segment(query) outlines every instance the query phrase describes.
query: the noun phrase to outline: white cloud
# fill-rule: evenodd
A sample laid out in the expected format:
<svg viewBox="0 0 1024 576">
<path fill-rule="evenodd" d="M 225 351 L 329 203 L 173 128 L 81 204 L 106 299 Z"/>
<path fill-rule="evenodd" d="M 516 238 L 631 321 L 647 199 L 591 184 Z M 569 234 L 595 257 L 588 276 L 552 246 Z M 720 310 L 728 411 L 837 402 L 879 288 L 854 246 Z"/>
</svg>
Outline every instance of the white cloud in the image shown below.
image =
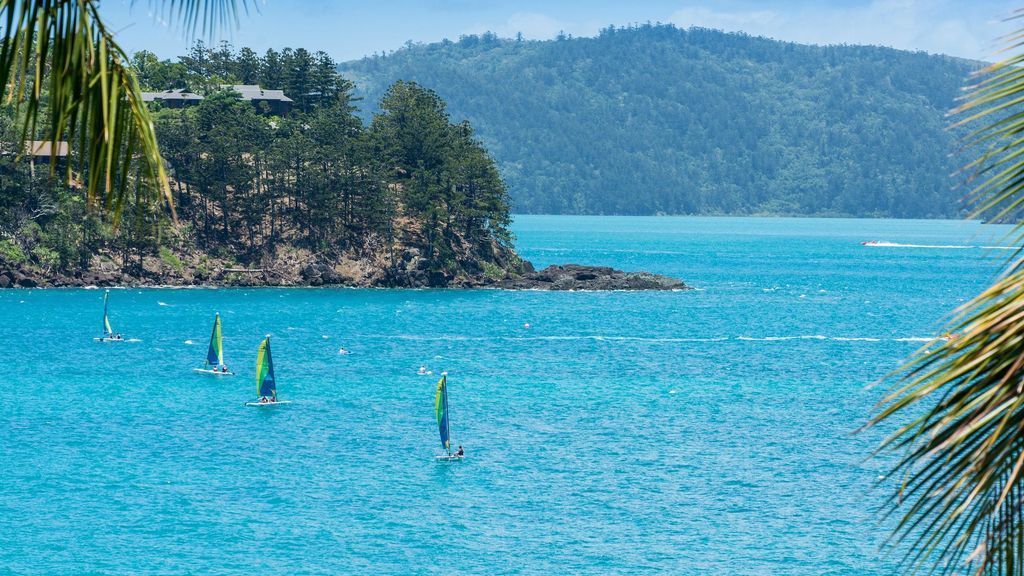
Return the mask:
<svg viewBox="0 0 1024 576">
<path fill-rule="evenodd" d="M 721 29 L 736 31 L 742 30 L 751 33 L 755 30 L 773 29 L 781 24 L 785 19 L 775 12 L 768 10 L 724 12 L 704 7 L 688 7 L 677 11 L 670 16 L 669 21 L 681 27 L 688 27 L 692 26 Z"/>
<path fill-rule="evenodd" d="M 526 39 L 549 39 L 555 37 L 560 31 L 564 30 L 564 25 L 556 19 L 544 14 L 528 12 L 521 12 L 511 15 L 506 22 L 495 31 L 501 37 L 512 37 L 521 32 Z"/>
<path fill-rule="evenodd" d="M 974 58 L 989 58 L 995 52 L 993 39 L 1008 32 L 1008 25 L 991 19 L 948 17 L 952 14 L 968 13 L 951 0 L 872 0 L 859 6 L 835 7 L 824 2 L 800 8 L 791 7 L 784 11 L 759 9 L 722 10 L 700 5 L 691 5 L 678 10 L 670 16 L 669 21 L 681 27 L 698 26 L 743 32 L 803 43 L 826 44 L 873 44 L 911 50 L 922 50 Z M 975 17 L 979 8 L 969 10 Z M 995 17 L 999 14 L 985 14 Z"/>
<path fill-rule="evenodd" d="M 544 13 L 534 12 L 515 12 L 498 25 L 478 23 L 468 28 L 464 33 L 469 34 L 478 34 L 489 31 L 494 33 L 503 38 L 513 38 L 520 33 L 528 40 L 546 40 L 555 38 L 559 33 L 575 36 L 595 36 L 606 23 L 595 19 L 583 20 L 561 20 Z"/>
<path fill-rule="evenodd" d="M 480 34 L 486 32 L 494 32 L 500 37 L 510 38 L 515 37 L 517 33 L 522 33 L 524 38 L 534 40 L 545 40 L 553 38 L 560 32 L 565 30 L 564 25 L 558 20 L 545 14 L 532 12 L 517 12 L 498 25 L 479 23 L 469 27 L 464 33 L 469 34 Z"/>
</svg>

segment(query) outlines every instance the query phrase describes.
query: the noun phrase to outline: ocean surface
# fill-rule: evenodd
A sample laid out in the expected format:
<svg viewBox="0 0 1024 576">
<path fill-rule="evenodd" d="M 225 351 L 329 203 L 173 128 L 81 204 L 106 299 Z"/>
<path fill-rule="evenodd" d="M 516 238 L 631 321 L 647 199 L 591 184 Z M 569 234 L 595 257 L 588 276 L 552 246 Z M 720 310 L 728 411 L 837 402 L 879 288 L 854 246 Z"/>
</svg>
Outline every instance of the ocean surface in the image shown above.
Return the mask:
<svg viewBox="0 0 1024 576">
<path fill-rule="evenodd" d="M 880 549 L 888 529 L 876 512 L 886 490 L 872 488 L 885 463 L 868 457 L 884 431 L 856 434 L 883 392 L 870 386 L 942 330 L 941 320 L 992 280 L 1007 257 L 1005 229 L 974 222 L 727 218 L 517 217 L 517 247 L 537 267 L 571 261 L 679 276 L 698 290 L 660 293 L 570 293 L 443 290 L 271 289 L 155 289 L 110 291 L 110 322 L 132 342 L 99 344 L 103 290 L 0 290 L 0 339 L 5 367 L 0 400 L 0 574 L 550 574 L 893 575 L 897 558 Z M 255 348 L 266 333 L 271 336 L 280 397 L 295 403 L 270 409 L 252 409 Z M 439 372 L 448 371 L 453 438 L 467 449 L 464 462 L 442 464 L 432 405 Z M 214 313 L 222 314 L 227 361 L 239 376 L 219 379 L 192 373 L 203 361 Z M 894 244 L 868 248 L 866 239 Z"/>
</svg>

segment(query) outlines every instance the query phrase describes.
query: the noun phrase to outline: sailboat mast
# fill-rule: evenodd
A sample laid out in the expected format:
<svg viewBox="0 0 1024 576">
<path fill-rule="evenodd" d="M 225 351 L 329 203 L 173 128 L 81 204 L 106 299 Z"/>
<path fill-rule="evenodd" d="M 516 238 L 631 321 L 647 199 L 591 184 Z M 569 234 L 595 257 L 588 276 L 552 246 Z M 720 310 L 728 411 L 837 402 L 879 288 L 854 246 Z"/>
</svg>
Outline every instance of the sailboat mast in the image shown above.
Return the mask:
<svg viewBox="0 0 1024 576">
<path fill-rule="evenodd" d="M 443 377 L 445 378 L 445 384 L 443 390 L 443 398 L 446 420 L 445 418 L 447 437 L 449 438 L 447 449 L 449 456 L 451 455 L 451 441 L 450 443 L 451 435 L 451 421 L 450 408 L 448 400 L 448 389 L 446 377 L 446 373 Z"/>
<path fill-rule="evenodd" d="M 216 340 L 216 348 L 219 367 L 224 365 L 223 352 L 223 344 L 222 340 L 223 338 L 221 321 L 218 313 L 216 316 L 215 324 Z"/>
<path fill-rule="evenodd" d="M 221 326 L 219 313 L 216 315 L 210 339 L 206 361 L 207 365 L 219 366 L 223 365 L 223 356 L 221 336 Z"/>
<path fill-rule="evenodd" d="M 102 321 L 102 332 L 100 333 L 107 334 L 112 333 L 109 326 L 108 315 L 108 306 L 109 290 L 106 290 L 104 296 L 104 307 Z"/>
</svg>

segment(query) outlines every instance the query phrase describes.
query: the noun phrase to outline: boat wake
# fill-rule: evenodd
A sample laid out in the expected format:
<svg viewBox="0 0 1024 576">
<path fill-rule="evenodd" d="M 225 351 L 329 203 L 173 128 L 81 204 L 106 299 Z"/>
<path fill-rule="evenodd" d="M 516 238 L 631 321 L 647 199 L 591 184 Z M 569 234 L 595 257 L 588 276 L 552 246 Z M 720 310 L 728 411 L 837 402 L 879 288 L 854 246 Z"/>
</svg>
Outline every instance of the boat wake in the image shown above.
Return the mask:
<svg viewBox="0 0 1024 576">
<path fill-rule="evenodd" d="M 866 247 L 898 248 L 935 249 L 974 249 L 997 250 L 1018 250 L 1022 247 L 1012 246 L 984 245 L 938 245 L 922 244 L 900 243 L 885 241 L 867 241 L 860 244 Z"/>
<path fill-rule="evenodd" d="M 827 340 L 831 338 L 821 335 L 799 335 L 797 336 L 776 336 L 758 337 L 740 336 L 736 338 L 736 340 L 743 341 L 776 341 L 799 340 Z"/>
<path fill-rule="evenodd" d="M 829 336 L 817 334 L 809 335 L 763 336 L 758 337 L 743 335 L 732 337 L 725 336 L 717 337 L 652 337 L 630 336 L 588 335 L 513 336 L 473 337 L 454 335 L 446 336 L 407 335 L 368 335 L 358 336 L 362 339 L 384 339 L 432 342 L 439 341 L 471 341 L 475 342 L 494 341 L 526 342 L 533 341 L 581 341 L 659 343 L 707 343 L 732 341 L 741 342 L 825 341 L 844 342 L 862 342 L 871 343 L 884 342 L 923 343 L 943 340 L 941 336 L 925 337 L 904 337 L 886 338 L 863 336 Z"/>
</svg>

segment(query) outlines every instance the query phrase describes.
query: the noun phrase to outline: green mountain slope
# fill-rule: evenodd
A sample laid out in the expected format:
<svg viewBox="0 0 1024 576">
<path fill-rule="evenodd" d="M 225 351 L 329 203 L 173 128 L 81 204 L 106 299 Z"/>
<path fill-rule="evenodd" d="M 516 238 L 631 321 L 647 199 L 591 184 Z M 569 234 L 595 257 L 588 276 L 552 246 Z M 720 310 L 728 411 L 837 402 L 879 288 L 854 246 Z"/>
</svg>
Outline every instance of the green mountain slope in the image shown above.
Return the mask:
<svg viewBox="0 0 1024 576">
<path fill-rule="evenodd" d="M 949 176 L 958 164 L 950 155 L 956 140 L 945 116 L 977 62 L 868 46 L 808 46 L 710 30 L 647 25 L 624 29 L 607 28 L 597 38 L 561 38 L 547 42 L 504 40 L 488 34 L 427 45 L 410 45 L 393 53 L 341 64 L 340 71 L 355 82 L 367 108 L 396 79 L 413 80 L 434 90 L 448 102 L 453 119 L 468 119 L 497 160 L 517 212 L 609 214 L 791 214 L 914 217 L 954 216 L 963 211 Z"/>
</svg>

